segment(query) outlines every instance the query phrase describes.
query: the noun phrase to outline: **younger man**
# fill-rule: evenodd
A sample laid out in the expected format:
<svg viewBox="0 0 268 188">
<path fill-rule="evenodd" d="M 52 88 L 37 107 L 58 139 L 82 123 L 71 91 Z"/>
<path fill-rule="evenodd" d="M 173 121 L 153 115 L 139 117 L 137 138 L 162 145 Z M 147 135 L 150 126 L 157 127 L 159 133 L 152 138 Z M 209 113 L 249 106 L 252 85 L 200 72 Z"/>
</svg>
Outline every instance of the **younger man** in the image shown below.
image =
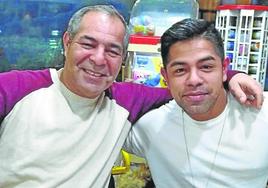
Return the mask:
<svg viewBox="0 0 268 188">
<path fill-rule="evenodd" d="M 266 99 L 260 111 L 240 105 L 224 88 L 223 83 L 226 79 L 228 60 L 224 58 L 224 48 L 220 34 L 211 23 L 202 20 L 186 19 L 175 24 L 166 31 L 161 38 L 161 53 L 164 64 L 162 72 L 174 99 L 165 105 L 144 115 L 133 127 L 125 145 L 128 150 L 147 159 L 156 188 L 186 188 L 190 187 L 199 188 L 265 188 L 268 177 L 268 148 L 264 142 L 268 137 L 268 103 Z"/>
</svg>

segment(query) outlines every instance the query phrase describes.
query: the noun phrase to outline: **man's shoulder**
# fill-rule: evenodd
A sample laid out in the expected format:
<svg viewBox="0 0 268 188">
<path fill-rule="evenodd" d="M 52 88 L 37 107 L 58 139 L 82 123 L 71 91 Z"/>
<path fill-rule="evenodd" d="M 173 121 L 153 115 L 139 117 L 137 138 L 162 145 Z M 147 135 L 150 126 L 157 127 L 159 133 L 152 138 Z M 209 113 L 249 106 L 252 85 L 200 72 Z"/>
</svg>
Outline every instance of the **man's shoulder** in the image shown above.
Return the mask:
<svg viewBox="0 0 268 188">
<path fill-rule="evenodd" d="M 154 127 L 157 125 L 163 125 L 168 123 L 166 122 L 174 121 L 175 123 L 178 118 L 179 120 L 179 113 L 181 110 L 180 105 L 179 107 L 174 99 L 161 106 L 159 108 L 153 109 L 148 112 L 141 117 L 138 122 L 140 124 L 145 126 L 143 127 L 149 127 L 150 124 L 153 128 Z"/>
<path fill-rule="evenodd" d="M 254 122 L 258 120 L 268 123 L 267 112 L 268 114 L 268 92 L 264 92 L 264 101 L 262 106 L 261 109 L 257 109 L 253 107 L 249 107 L 245 105 L 241 104 L 230 94 L 229 97 L 228 107 L 230 112 L 228 113 L 232 116 L 234 116 L 237 118 L 245 120 L 245 121 L 243 121 L 245 124 Z M 247 120 L 252 120 L 250 121 L 246 121 Z"/>
<path fill-rule="evenodd" d="M 24 89 L 33 88 L 38 88 L 44 86 L 44 87 L 50 85 L 52 82 L 50 69 L 45 69 L 41 70 L 14 70 L 7 72 L 0 73 L 0 86 L 2 90 L 6 90 L 14 88 L 21 89 L 26 88 Z"/>
<path fill-rule="evenodd" d="M 137 84 L 128 82 L 115 82 L 106 92 L 106 96 L 107 96 L 111 99 L 115 100 L 117 104 L 128 110 L 130 114 L 129 119 L 132 123 L 137 122 L 135 121 L 145 113 L 152 109 L 154 109 L 167 102 L 172 99 L 169 91 L 168 90 L 168 89 L 163 88 L 149 87 L 141 84 Z"/>
<path fill-rule="evenodd" d="M 51 76 L 51 70 L 47 69 L 43 69 L 45 70 L 14 70 L 9 72 L 5 72 L 0 74 L 0 119 L 7 115 L 18 101 L 19 101 L 26 96 L 32 92 L 37 90 L 41 88 L 49 87 L 53 82 Z"/>
</svg>

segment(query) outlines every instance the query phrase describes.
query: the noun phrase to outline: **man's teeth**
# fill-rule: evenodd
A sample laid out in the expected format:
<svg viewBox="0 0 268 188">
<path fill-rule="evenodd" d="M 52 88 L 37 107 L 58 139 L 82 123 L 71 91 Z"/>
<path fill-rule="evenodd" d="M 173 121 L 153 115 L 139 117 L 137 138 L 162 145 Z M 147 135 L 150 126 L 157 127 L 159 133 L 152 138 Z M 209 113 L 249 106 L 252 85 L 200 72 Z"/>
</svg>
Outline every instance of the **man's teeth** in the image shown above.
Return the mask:
<svg viewBox="0 0 268 188">
<path fill-rule="evenodd" d="M 86 72 L 92 76 L 99 77 L 103 76 L 102 75 L 102 74 L 94 72 L 87 70 L 85 70 Z"/>
</svg>

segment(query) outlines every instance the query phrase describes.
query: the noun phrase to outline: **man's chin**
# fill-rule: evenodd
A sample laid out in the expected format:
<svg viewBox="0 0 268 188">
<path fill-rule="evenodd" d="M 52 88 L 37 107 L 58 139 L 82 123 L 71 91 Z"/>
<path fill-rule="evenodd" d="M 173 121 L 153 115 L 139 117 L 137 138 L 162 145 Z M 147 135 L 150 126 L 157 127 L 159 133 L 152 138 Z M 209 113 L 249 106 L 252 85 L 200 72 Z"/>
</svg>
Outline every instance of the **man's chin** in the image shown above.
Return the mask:
<svg viewBox="0 0 268 188">
<path fill-rule="evenodd" d="M 94 84 L 90 83 L 92 84 L 87 84 L 87 90 L 92 93 L 95 93 L 100 94 L 110 87 L 111 85 L 112 84 L 107 85 L 109 84 Z"/>
<path fill-rule="evenodd" d="M 190 104 L 192 105 L 185 105 L 184 107 L 184 111 L 188 113 L 190 115 L 200 115 L 206 113 L 207 113 L 208 109 L 201 104 L 198 105 L 194 104 L 196 105 Z"/>
</svg>

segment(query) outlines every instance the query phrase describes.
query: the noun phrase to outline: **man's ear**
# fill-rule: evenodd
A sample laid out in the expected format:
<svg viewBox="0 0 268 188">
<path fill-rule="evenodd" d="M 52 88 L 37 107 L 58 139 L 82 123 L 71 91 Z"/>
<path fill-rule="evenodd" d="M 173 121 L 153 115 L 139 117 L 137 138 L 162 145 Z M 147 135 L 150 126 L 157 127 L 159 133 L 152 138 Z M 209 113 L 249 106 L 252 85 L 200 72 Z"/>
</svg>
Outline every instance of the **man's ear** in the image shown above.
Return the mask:
<svg viewBox="0 0 268 188">
<path fill-rule="evenodd" d="M 163 76 L 165 81 L 168 87 L 169 84 L 168 83 L 168 78 L 166 69 L 163 67 L 162 66 L 160 70 L 161 72 L 162 77 Z"/>
<path fill-rule="evenodd" d="M 68 49 L 69 44 L 70 46 L 71 40 L 68 32 L 65 32 L 63 35 L 63 40 L 64 54 L 66 57 L 66 53 Z"/>
<path fill-rule="evenodd" d="M 223 81 L 226 81 L 227 79 L 227 73 L 230 62 L 230 59 L 227 57 L 226 57 L 223 62 Z"/>
</svg>

